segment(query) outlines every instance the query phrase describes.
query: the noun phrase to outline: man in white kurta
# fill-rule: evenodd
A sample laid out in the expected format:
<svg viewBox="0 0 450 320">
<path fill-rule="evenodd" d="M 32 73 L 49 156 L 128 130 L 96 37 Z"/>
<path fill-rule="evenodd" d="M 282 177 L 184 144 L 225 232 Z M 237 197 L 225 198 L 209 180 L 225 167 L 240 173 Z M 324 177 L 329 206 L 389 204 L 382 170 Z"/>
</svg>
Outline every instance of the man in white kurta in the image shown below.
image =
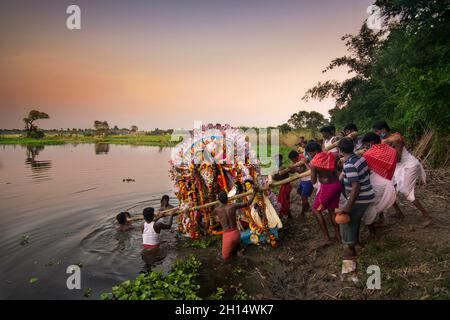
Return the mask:
<svg viewBox="0 0 450 320">
<path fill-rule="evenodd" d="M 407 200 L 411 202 L 422 214 L 424 221 L 422 225 L 427 227 L 431 222 L 431 217 L 428 212 L 421 203 L 415 196 L 415 188 L 416 184 L 419 179 L 425 184 L 426 178 L 424 168 L 417 158 L 414 157 L 405 147 L 404 137 L 399 132 L 391 133 L 388 125 L 385 121 L 381 121 L 374 124 L 373 128 L 376 134 L 377 134 L 383 139 L 382 142 L 391 146 L 396 150 L 398 162 L 394 175 L 394 182 L 399 193 L 405 196 Z M 397 212 L 399 216 L 403 216 L 398 205 L 394 203 L 394 208 Z"/>
</svg>

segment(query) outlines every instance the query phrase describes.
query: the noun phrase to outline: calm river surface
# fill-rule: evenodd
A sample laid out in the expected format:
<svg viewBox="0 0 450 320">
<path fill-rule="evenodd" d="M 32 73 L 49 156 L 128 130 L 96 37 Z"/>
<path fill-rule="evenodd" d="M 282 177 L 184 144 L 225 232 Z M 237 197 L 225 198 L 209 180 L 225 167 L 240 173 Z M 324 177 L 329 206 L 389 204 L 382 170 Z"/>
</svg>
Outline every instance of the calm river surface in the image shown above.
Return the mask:
<svg viewBox="0 0 450 320">
<path fill-rule="evenodd" d="M 117 213 L 129 209 L 133 216 L 139 214 L 145 206 L 159 207 L 159 199 L 164 194 L 170 194 L 173 205 L 177 203 L 170 191 L 171 183 L 168 176 L 170 148 L 81 144 L 72 145 L 36 147 L 14 146 L 0 146 L 0 299 L 84 299 L 84 289 L 92 288 L 92 298 L 97 298 L 103 292 L 110 292 L 112 286 L 124 280 L 133 278 L 146 267 L 141 257 L 141 236 L 136 223 L 134 230 L 128 233 L 118 233 L 114 217 Z M 83 290 L 68 290 L 66 284 L 67 277 L 66 268 L 73 264 L 81 264 L 81 283 Z M 162 260 L 156 263 L 156 267 L 166 271 L 176 257 L 176 250 L 167 250 Z M 175 233 L 165 232 L 162 249 L 171 247 L 176 241 Z M 122 182 L 126 178 L 134 179 L 136 182 Z M 37 278 L 37 282 L 29 283 L 31 278 Z"/>
</svg>

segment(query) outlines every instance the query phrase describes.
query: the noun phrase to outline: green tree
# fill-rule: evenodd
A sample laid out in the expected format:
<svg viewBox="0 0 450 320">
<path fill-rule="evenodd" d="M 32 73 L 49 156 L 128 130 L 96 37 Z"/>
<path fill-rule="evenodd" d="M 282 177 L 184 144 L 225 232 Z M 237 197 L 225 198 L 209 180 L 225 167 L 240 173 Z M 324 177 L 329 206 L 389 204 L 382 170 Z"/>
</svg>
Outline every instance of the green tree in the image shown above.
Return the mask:
<svg viewBox="0 0 450 320">
<path fill-rule="evenodd" d="M 95 120 L 94 123 L 95 134 L 104 136 L 108 134 L 109 132 L 109 125 L 107 121 L 103 121 Z"/>
<path fill-rule="evenodd" d="M 296 129 L 310 129 L 314 133 L 321 127 L 329 123 L 328 122 L 321 113 L 314 111 L 309 112 L 305 111 L 299 111 L 291 116 L 287 123 Z"/>
<path fill-rule="evenodd" d="M 318 82 L 317 85 L 307 91 L 304 95 L 302 99 L 306 101 L 313 99 L 320 101 L 330 97 L 335 98 L 335 106 L 330 113 L 331 116 L 336 115 L 336 111 L 343 109 L 349 106 L 349 102 L 360 93 L 366 92 L 369 85 L 370 87 L 370 81 L 373 65 L 375 61 L 377 52 L 382 47 L 383 43 L 382 37 L 386 30 L 374 32 L 370 29 L 364 23 L 357 36 L 348 34 L 341 38 L 345 43 L 350 55 L 345 56 L 334 59 L 323 71 L 325 73 L 339 67 L 346 67 L 350 73 L 355 75 L 341 82 L 334 80 L 330 80 L 323 82 Z M 332 122 L 337 122 L 335 121 L 332 116 Z"/>
<path fill-rule="evenodd" d="M 23 118 L 25 125 L 26 136 L 29 137 L 35 136 L 40 135 L 38 136 L 43 136 L 43 133 L 38 131 L 38 127 L 35 125 L 35 121 L 42 119 L 48 119 L 50 118 L 48 114 L 44 112 L 41 112 L 37 110 L 31 110 L 26 118 Z"/>
<path fill-rule="evenodd" d="M 367 28 L 365 22 L 358 34 L 344 36 L 349 55 L 333 60 L 324 72 L 339 67 L 346 67 L 351 73 L 351 77 L 341 82 L 331 80 L 319 83 L 305 93 L 303 100 L 313 99 L 322 100 L 328 97 L 335 98 L 334 108 L 330 110 L 331 121 L 339 127 L 351 122 L 356 123 L 361 129 L 370 130 L 374 121 L 383 119 L 388 121 L 394 129 L 403 133 L 410 144 L 418 141 L 424 133 L 431 132 L 433 138 L 425 157 L 432 165 L 445 164 L 449 162 L 450 151 L 448 143 L 450 116 L 449 100 L 450 84 L 450 0 L 379 0 L 374 3 L 380 7 L 383 19 L 383 27 L 381 31 L 375 32 Z"/>
<path fill-rule="evenodd" d="M 286 133 L 291 131 L 292 129 L 292 128 L 288 123 L 284 123 L 284 124 L 278 126 L 278 128 L 282 133 Z"/>
</svg>

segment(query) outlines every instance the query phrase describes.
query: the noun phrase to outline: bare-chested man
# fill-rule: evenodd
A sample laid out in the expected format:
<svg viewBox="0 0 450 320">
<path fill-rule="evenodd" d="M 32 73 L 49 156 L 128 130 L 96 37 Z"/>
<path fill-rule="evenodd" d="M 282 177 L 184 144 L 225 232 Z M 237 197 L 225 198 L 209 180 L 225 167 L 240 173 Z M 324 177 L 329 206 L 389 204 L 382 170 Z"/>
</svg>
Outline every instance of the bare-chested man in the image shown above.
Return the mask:
<svg viewBox="0 0 450 320">
<path fill-rule="evenodd" d="M 236 254 L 238 246 L 240 242 L 240 233 L 237 227 L 237 222 L 236 211 L 239 209 L 250 206 L 252 203 L 259 188 L 255 185 L 253 194 L 247 202 L 238 203 L 234 203 L 228 204 L 228 198 L 227 193 L 223 190 L 219 192 L 218 197 L 220 204 L 214 209 L 213 214 L 218 217 L 218 218 L 223 230 L 222 251 L 222 256 L 224 260 L 228 260 L 232 258 L 232 256 Z"/>
<path fill-rule="evenodd" d="M 159 211 L 163 211 L 168 210 L 174 208 L 173 206 L 169 204 L 170 199 L 168 195 L 163 195 L 161 199 L 160 205 L 161 204 Z"/>
<path fill-rule="evenodd" d="M 170 198 L 168 195 L 163 195 L 160 202 L 160 209 L 157 211 L 159 212 L 171 209 L 175 207 L 169 204 Z M 169 217 L 165 217 L 161 218 L 160 222 L 165 222 L 163 223 L 168 224 L 170 219 Z M 170 232 L 174 232 L 175 231 L 171 229 Z"/>
<path fill-rule="evenodd" d="M 309 142 L 306 147 L 306 152 L 311 170 L 311 181 L 314 186 L 319 180 L 320 186 L 313 205 L 313 212 L 316 217 L 319 224 L 320 228 L 326 239 L 325 245 L 333 243 L 330 237 L 325 219 L 321 213 L 327 209 L 329 213 L 328 218 L 334 229 L 336 242 L 340 242 L 340 234 L 339 227 L 335 221 L 335 209 L 338 208 L 341 191 L 341 184 L 339 180 L 337 172 L 338 162 L 338 157 L 335 156 L 333 152 L 322 152 L 322 146 L 316 142 Z"/>
</svg>

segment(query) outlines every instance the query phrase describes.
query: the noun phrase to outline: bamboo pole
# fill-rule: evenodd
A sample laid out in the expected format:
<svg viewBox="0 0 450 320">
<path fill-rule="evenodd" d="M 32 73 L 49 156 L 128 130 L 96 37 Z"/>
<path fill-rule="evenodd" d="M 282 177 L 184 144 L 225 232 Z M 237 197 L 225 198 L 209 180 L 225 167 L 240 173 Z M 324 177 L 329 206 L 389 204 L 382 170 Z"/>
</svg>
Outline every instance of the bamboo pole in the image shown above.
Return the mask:
<svg viewBox="0 0 450 320">
<path fill-rule="evenodd" d="M 312 171 L 308 170 L 300 174 L 296 173 L 289 177 L 285 179 L 273 182 L 269 185 L 262 189 L 265 190 L 298 180 L 305 177 L 310 176 L 311 172 Z M 186 211 L 176 207 L 174 208 L 158 212 L 155 216 L 155 220 L 163 217 L 176 215 Z M 220 202 L 218 200 L 198 206 L 187 209 L 187 211 L 194 211 L 204 209 L 218 205 Z M 239 194 L 229 198 L 229 202 L 235 200 L 251 195 L 254 191 L 247 191 L 247 192 Z M 353 139 L 358 136 L 358 132 L 354 132 L 345 137 Z M 332 149 L 338 145 L 338 141 L 325 148 L 327 151 Z M 143 217 L 134 217 L 128 220 L 131 221 L 136 221 L 143 220 Z M 297 165 L 303 165 L 304 163 L 302 162 Z"/>
<path fill-rule="evenodd" d="M 358 136 L 358 132 L 353 132 L 344 137 L 342 138 L 349 138 L 353 140 L 354 139 Z M 337 141 L 325 148 L 326 151 L 328 151 L 336 147 L 337 147 L 338 144 L 340 139 Z"/>
<path fill-rule="evenodd" d="M 263 190 L 267 190 L 273 187 L 279 186 L 283 184 L 290 183 L 299 179 L 306 177 L 310 175 L 310 170 L 307 171 L 300 174 L 295 174 L 285 179 L 279 181 L 275 181 L 271 183 L 271 184 L 261 189 Z M 178 207 L 158 212 L 155 216 L 155 220 L 166 216 L 176 215 L 181 213 L 185 211 Z M 198 206 L 193 207 L 188 209 L 188 211 L 194 211 L 208 208 L 220 204 L 218 200 Z M 253 191 L 246 191 L 248 192 L 241 193 L 229 198 L 230 201 L 236 200 L 253 194 Z M 143 217 L 134 217 L 128 220 L 131 221 L 138 221 L 143 219 Z"/>
</svg>

